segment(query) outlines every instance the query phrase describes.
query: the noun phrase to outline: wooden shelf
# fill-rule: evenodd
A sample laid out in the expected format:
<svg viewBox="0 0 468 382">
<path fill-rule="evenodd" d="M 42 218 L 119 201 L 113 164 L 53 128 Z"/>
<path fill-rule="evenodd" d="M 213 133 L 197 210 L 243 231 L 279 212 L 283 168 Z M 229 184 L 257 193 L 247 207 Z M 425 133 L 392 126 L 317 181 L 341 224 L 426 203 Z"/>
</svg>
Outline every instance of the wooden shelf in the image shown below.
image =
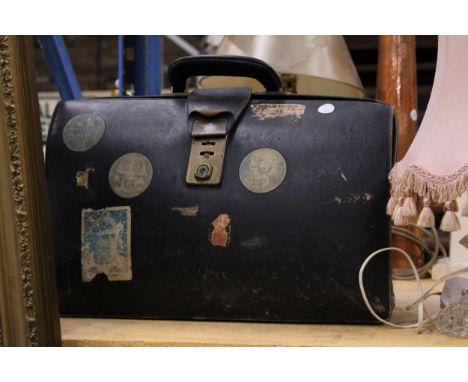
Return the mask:
<svg viewBox="0 0 468 382">
<path fill-rule="evenodd" d="M 468 339 L 452 338 L 440 333 L 430 325 L 422 334 L 417 334 L 416 329 L 396 329 L 383 325 L 333 325 L 287 324 L 176 321 L 142 320 L 99 319 L 61 318 L 63 346 L 468 346 Z M 394 312 L 393 322 L 414 322 L 416 315 L 415 311 L 408 312 L 403 307 L 416 299 L 416 286 L 414 282 L 404 281 L 396 281 L 395 286 L 397 308 Z M 438 312 L 438 297 L 433 297 L 426 305 L 430 312 Z M 424 280 L 425 290 L 431 285 L 431 280 Z"/>
</svg>

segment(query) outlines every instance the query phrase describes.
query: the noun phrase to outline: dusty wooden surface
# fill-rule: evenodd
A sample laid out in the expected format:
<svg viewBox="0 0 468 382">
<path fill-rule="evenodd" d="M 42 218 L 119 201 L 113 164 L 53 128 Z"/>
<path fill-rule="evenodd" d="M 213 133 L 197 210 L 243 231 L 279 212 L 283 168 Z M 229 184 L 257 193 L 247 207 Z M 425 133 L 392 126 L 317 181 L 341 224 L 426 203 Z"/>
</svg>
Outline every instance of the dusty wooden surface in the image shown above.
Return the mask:
<svg viewBox="0 0 468 382">
<path fill-rule="evenodd" d="M 323 325 L 301 324 L 281 324 L 214 322 L 138 320 L 95 319 L 61 318 L 63 342 L 64 346 L 468 346 L 468 339 L 453 338 L 440 334 L 434 327 L 427 327 L 423 334 L 417 334 L 416 329 L 396 329 L 382 325 Z M 416 286 L 414 282 L 398 281 L 395 284 L 397 303 L 394 313 L 393 322 L 412 321 L 416 318 L 415 310 L 408 312 L 402 307 L 416 299 Z M 432 297 L 427 304 L 429 311 L 438 312 L 438 297 Z M 431 285 L 432 281 L 425 280 L 425 290 Z"/>
</svg>

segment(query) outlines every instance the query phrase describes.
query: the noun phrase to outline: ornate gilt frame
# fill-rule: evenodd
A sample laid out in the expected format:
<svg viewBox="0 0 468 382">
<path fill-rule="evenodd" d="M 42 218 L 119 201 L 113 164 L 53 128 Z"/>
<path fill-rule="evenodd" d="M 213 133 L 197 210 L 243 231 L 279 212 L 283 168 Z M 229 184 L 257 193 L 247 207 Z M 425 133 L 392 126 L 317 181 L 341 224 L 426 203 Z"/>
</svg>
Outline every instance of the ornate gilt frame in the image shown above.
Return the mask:
<svg viewBox="0 0 468 382">
<path fill-rule="evenodd" d="M 0 344 L 7 346 L 56 346 L 61 344 L 60 326 L 55 278 L 51 248 L 49 216 L 36 85 L 35 80 L 32 37 L 28 36 L 0 36 L 0 322 Z"/>
</svg>

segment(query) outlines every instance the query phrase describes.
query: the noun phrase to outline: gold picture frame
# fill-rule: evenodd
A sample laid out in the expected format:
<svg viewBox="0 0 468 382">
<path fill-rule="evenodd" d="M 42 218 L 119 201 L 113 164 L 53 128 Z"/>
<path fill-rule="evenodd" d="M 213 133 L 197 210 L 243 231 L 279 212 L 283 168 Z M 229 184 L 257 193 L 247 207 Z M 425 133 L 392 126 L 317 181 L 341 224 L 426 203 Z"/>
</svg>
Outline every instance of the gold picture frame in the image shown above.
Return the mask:
<svg viewBox="0 0 468 382">
<path fill-rule="evenodd" d="M 47 192 L 41 134 L 33 52 L 33 40 L 31 36 L 0 36 L 0 322 L 0 344 L 7 346 L 59 346 L 61 342 L 58 302 L 52 253 Z"/>
</svg>

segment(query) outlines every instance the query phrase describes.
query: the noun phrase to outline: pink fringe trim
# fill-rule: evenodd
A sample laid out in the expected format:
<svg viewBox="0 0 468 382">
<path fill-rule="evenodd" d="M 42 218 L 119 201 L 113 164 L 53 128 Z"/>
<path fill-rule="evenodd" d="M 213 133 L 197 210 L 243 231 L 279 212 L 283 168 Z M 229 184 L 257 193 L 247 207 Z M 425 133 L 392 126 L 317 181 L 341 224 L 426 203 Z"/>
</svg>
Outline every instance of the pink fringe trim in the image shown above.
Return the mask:
<svg viewBox="0 0 468 382">
<path fill-rule="evenodd" d="M 465 217 L 468 217 L 468 194 L 462 206 L 461 215 Z"/>
<path fill-rule="evenodd" d="M 446 211 L 441 221 L 440 228 L 443 231 L 447 232 L 451 232 L 458 231 L 460 228 L 460 224 L 457 216 L 454 209 L 455 209 L 454 202 L 450 201 L 449 201 L 445 203 L 445 205 Z"/>
<path fill-rule="evenodd" d="M 423 197 L 430 195 L 432 200 L 437 203 L 441 203 L 451 200 L 455 200 L 468 190 L 468 164 L 466 164 L 456 171 L 448 175 L 434 175 L 418 164 L 414 164 L 408 167 L 400 177 L 398 171 L 398 162 L 389 173 L 389 178 L 392 188 L 392 196 L 396 198 L 403 196 L 408 189 Z"/>
<path fill-rule="evenodd" d="M 431 208 L 431 202 L 429 198 L 424 198 L 424 206 L 419 216 L 417 223 L 418 226 L 426 228 L 430 228 L 435 226 L 435 217 L 433 212 Z"/>
</svg>

